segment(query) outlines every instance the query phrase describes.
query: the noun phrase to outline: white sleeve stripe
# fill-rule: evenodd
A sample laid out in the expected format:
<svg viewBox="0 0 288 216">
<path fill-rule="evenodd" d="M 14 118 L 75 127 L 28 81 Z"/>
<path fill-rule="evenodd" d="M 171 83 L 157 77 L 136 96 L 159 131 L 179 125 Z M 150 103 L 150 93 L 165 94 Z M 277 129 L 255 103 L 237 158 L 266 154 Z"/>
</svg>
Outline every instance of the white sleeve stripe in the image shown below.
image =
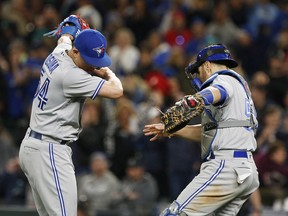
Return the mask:
<svg viewBox="0 0 288 216">
<path fill-rule="evenodd" d="M 101 88 L 105 81 L 105 80 L 102 79 L 95 90 L 91 98 L 93 101 L 98 94 Z"/>
</svg>

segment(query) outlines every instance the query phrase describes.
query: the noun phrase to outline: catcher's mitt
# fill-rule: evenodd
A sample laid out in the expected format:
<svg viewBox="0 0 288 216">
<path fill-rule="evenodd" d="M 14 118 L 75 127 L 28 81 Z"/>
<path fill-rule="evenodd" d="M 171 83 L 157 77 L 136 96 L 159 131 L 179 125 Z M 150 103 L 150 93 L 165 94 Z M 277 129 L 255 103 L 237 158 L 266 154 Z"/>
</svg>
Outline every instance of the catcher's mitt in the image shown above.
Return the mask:
<svg viewBox="0 0 288 216">
<path fill-rule="evenodd" d="M 178 102 L 176 102 L 175 106 L 172 107 L 167 110 L 161 117 L 162 123 L 163 123 L 165 127 L 163 132 L 166 133 L 170 134 L 175 132 L 186 126 L 189 122 L 190 120 L 199 115 L 203 112 L 204 108 L 204 101 L 199 95 L 195 94 L 193 95 L 188 95 Z"/>
<path fill-rule="evenodd" d="M 64 19 L 55 30 L 49 32 L 43 35 L 46 36 L 51 37 L 55 36 L 58 38 L 59 38 L 64 34 L 69 34 L 76 38 L 77 36 L 82 30 L 90 28 L 88 23 L 83 20 L 79 15 L 70 15 L 70 16 Z"/>
</svg>

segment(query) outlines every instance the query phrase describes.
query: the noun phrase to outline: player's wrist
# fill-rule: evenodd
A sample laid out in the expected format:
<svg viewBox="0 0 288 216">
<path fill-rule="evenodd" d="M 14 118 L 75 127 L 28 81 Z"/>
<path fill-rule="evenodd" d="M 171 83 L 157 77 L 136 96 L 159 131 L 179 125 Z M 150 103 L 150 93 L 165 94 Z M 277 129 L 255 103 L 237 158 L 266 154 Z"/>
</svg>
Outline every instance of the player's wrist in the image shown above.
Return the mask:
<svg viewBox="0 0 288 216">
<path fill-rule="evenodd" d="M 109 77 L 116 77 L 115 73 L 111 70 L 110 70 L 108 67 L 106 72 Z"/>
<path fill-rule="evenodd" d="M 70 35 L 63 35 L 59 38 L 58 43 L 58 44 L 62 43 L 66 43 L 67 44 L 72 45 L 72 41 L 70 37 L 68 36 Z"/>
<path fill-rule="evenodd" d="M 64 34 L 60 37 L 68 37 L 72 42 L 74 39 L 73 35 L 69 34 Z"/>
</svg>

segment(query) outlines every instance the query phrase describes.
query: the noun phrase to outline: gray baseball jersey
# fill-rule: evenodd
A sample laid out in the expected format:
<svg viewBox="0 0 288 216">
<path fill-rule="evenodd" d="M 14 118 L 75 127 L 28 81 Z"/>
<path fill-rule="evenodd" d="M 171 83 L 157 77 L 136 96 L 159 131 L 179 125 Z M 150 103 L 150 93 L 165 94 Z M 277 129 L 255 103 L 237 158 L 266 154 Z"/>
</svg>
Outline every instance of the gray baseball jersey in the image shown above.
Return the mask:
<svg viewBox="0 0 288 216">
<path fill-rule="evenodd" d="M 251 193 L 257 189 L 259 185 L 257 169 L 254 162 L 252 153 L 256 148 L 256 143 L 253 128 L 257 123 L 253 112 L 254 106 L 246 83 L 242 83 L 234 77 L 230 75 L 224 75 L 216 73 L 209 78 L 202 86 L 208 86 L 219 85 L 224 87 L 227 92 L 227 97 L 225 101 L 222 105 L 212 105 L 206 106 L 202 118 L 202 139 L 201 143 L 202 149 L 202 155 L 206 162 L 203 162 L 199 175 L 196 176 L 181 193 L 172 205 L 187 215 L 199 216 L 216 215 L 236 215 L 243 203 L 247 200 Z M 222 127 L 212 127 L 217 124 Z M 251 125 L 252 117 L 255 122 Z M 229 71 L 230 74 L 234 74 L 235 72 Z M 207 126 L 208 122 L 213 124 Z"/>
<path fill-rule="evenodd" d="M 206 108 L 202 115 L 202 138 L 201 142 L 202 148 L 202 158 L 209 157 L 209 153 L 213 151 L 233 149 L 251 151 L 255 151 L 257 144 L 254 135 L 254 125 L 249 125 L 252 120 L 257 124 L 256 113 L 252 99 L 249 93 L 249 89 L 246 83 L 240 83 L 235 77 L 228 75 L 220 75 L 216 73 L 209 78 L 206 82 L 211 82 L 210 86 L 217 85 L 221 86 L 227 91 L 227 99 L 222 105 L 216 106 L 212 105 Z M 209 131 L 205 126 L 215 122 L 218 124 L 227 124 L 229 126 L 223 128 L 218 128 L 218 130 L 211 128 Z M 247 122 L 247 128 L 240 125 Z M 234 122 L 234 124 L 231 128 L 228 124 Z M 227 71 L 230 73 L 236 73 L 232 71 Z"/>
<path fill-rule="evenodd" d="M 72 153 L 71 148 L 64 142 L 77 140 L 78 135 L 81 130 L 80 117 L 81 111 L 86 97 L 94 99 L 105 81 L 98 77 L 89 74 L 75 65 L 71 58 L 67 55 L 66 50 L 72 49 L 71 44 L 65 43 L 60 43 L 48 57 L 43 64 L 39 86 L 35 95 L 33 103 L 30 124 L 25 137 L 22 142 L 19 153 L 20 164 L 31 186 L 33 195 L 37 210 L 41 216 L 51 215 L 76 216 L 77 208 L 77 189 L 73 163 L 71 157 Z"/>
<path fill-rule="evenodd" d="M 83 70 L 77 67 L 65 51 L 71 49 L 71 45 L 64 43 L 60 43 L 48 57 L 43 65 L 41 72 L 41 77 L 39 86 L 34 98 L 32 109 L 30 125 L 31 129 L 43 134 L 53 137 L 60 140 L 76 140 L 80 131 L 80 113 L 86 97 L 94 99 L 99 91 L 104 82 L 104 80 L 96 76 L 92 76 Z"/>
</svg>

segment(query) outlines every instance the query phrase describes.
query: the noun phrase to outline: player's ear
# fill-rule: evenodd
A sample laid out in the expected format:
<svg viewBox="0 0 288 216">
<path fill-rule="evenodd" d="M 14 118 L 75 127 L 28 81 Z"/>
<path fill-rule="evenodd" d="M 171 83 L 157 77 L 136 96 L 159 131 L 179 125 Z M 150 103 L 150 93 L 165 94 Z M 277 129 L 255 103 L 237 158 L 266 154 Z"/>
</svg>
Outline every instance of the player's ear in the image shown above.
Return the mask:
<svg viewBox="0 0 288 216">
<path fill-rule="evenodd" d="M 203 65 L 205 69 L 206 73 L 212 74 L 211 73 L 211 62 L 209 61 L 205 61 L 205 63 Z"/>
<path fill-rule="evenodd" d="M 72 50 L 73 54 L 78 54 L 79 52 L 77 48 L 75 47 L 73 47 Z"/>
<path fill-rule="evenodd" d="M 80 55 L 80 53 L 76 47 L 73 47 L 71 51 L 71 52 L 74 57 L 74 58 Z"/>
</svg>

